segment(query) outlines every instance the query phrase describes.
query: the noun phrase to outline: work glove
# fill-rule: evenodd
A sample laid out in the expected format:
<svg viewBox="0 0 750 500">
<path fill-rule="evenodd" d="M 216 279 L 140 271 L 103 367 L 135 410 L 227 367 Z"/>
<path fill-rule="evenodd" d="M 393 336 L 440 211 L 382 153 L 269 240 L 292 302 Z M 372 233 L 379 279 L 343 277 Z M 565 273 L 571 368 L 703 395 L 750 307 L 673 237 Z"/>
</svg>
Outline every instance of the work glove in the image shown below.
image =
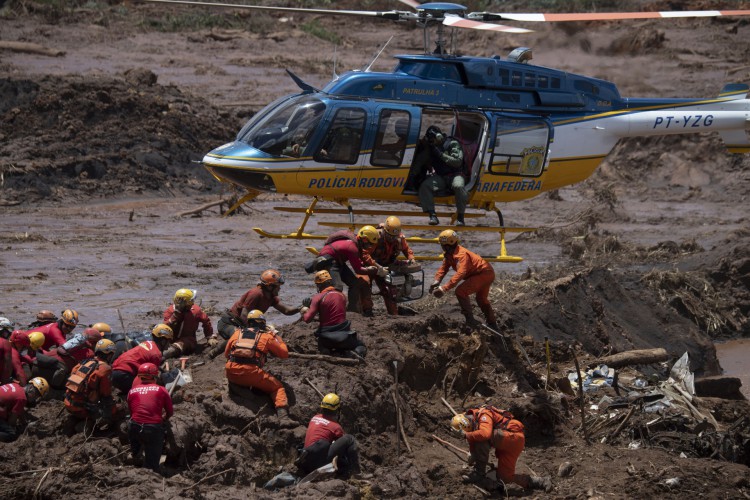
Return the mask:
<svg viewBox="0 0 750 500">
<path fill-rule="evenodd" d="M 444 289 L 440 286 L 437 287 L 437 288 L 433 290 L 432 294 L 437 298 L 441 298 L 443 297 L 445 293 Z"/>
<path fill-rule="evenodd" d="M 384 267 L 378 267 L 377 272 L 377 276 L 381 278 L 383 278 L 387 276 L 388 274 L 388 268 Z"/>
<path fill-rule="evenodd" d="M 208 339 L 208 344 L 210 347 L 214 347 L 215 346 L 219 343 L 218 339 L 214 336 Z"/>
<path fill-rule="evenodd" d="M 311 305 L 312 299 L 311 297 L 307 297 L 302 300 L 302 306 L 306 308 L 309 308 Z"/>
<path fill-rule="evenodd" d="M 433 292 L 436 288 L 440 286 L 440 282 L 439 281 L 435 281 L 430 285 L 429 289 L 429 293 L 433 293 Z"/>
<path fill-rule="evenodd" d="M 376 275 L 378 271 L 378 267 L 376 266 L 371 266 L 363 268 L 364 273 L 369 276 L 371 276 Z"/>
<path fill-rule="evenodd" d="M 304 306 L 300 309 L 299 313 L 303 315 L 309 310 L 309 307 Z"/>
</svg>

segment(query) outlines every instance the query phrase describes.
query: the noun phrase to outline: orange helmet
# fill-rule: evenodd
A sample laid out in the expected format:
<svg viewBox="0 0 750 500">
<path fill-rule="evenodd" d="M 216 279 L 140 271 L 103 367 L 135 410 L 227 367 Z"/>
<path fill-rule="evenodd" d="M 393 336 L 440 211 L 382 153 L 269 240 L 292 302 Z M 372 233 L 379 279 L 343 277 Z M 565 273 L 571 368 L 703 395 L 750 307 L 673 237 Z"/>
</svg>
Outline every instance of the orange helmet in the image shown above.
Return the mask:
<svg viewBox="0 0 750 500">
<path fill-rule="evenodd" d="M 315 284 L 321 284 L 330 281 L 332 281 L 332 278 L 328 270 L 322 270 L 317 272 L 316 272 L 314 276 L 314 280 Z"/>
<path fill-rule="evenodd" d="M 448 229 L 441 232 L 438 238 L 440 245 L 456 245 L 459 241 L 459 237 L 457 233 L 453 230 Z"/>
<path fill-rule="evenodd" d="M 394 237 L 398 237 L 401 233 L 401 222 L 399 218 L 395 216 L 389 216 L 386 220 L 384 226 L 384 230 L 387 235 Z"/>
<path fill-rule="evenodd" d="M 98 330 L 102 335 L 112 333 L 111 327 L 106 323 L 100 322 L 93 324 L 91 328 Z"/>
<path fill-rule="evenodd" d="M 63 323 L 71 327 L 77 326 L 79 319 L 78 313 L 74 310 L 70 309 L 65 309 L 62 313 L 60 318 Z"/>
<path fill-rule="evenodd" d="M 36 320 L 40 322 L 48 322 L 46 323 L 57 321 L 57 316 L 51 311 L 47 310 L 43 310 L 38 312 L 36 316 Z"/>
<path fill-rule="evenodd" d="M 260 277 L 260 285 L 272 285 L 276 284 L 280 285 L 284 284 L 284 279 L 279 271 L 272 269 L 270 269 L 263 272 Z"/>
</svg>

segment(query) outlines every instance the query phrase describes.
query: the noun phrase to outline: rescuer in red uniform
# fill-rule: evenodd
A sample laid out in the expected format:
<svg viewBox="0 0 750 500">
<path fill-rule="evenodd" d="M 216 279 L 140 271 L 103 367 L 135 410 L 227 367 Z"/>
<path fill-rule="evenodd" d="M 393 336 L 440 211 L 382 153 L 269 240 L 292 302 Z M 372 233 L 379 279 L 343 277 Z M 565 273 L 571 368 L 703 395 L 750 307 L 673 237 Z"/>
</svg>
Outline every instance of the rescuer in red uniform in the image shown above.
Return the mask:
<svg viewBox="0 0 750 500">
<path fill-rule="evenodd" d="M 32 375 L 41 376 L 50 381 L 50 385 L 54 388 L 59 389 L 63 388 L 68 377 L 75 366 L 82 361 L 94 356 L 93 348 L 102 337 L 99 331 L 92 328 L 86 328 L 81 336 L 84 342 L 80 344 L 72 339 L 63 344 L 37 354 L 32 369 Z"/>
<path fill-rule="evenodd" d="M 303 320 L 309 324 L 315 317 L 319 316 L 320 325 L 315 331 L 315 335 L 318 340 L 318 348 L 321 353 L 330 355 L 335 351 L 353 351 L 363 358 L 366 354 L 367 350 L 362 341 L 358 339 L 356 332 L 352 331 L 350 322 L 346 317 L 346 298 L 343 293 L 334 287 L 332 278 L 329 272 L 324 269 L 315 273 L 314 281 L 319 292 L 312 297 L 303 300 Z"/>
<path fill-rule="evenodd" d="M 288 348 L 276 331 L 267 327 L 265 318 L 262 312 L 258 310 L 252 310 L 248 315 L 247 319 L 248 327 L 241 330 L 237 330 L 228 341 L 225 351 L 226 362 L 225 371 L 228 381 L 243 387 L 256 388 L 270 395 L 274 403 L 280 425 L 292 425 L 288 412 L 288 401 L 285 389 L 280 381 L 263 369 L 269 353 L 281 359 L 288 358 Z"/>
<path fill-rule="evenodd" d="M 35 331 L 27 332 L 16 330 L 11 335 L 9 340 L 12 347 L 12 360 L 13 370 L 18 381 L 21 386 L 25 386 L 30 376 L 36 352 L 44 343 L 44 336 L 41 332 Z"/>
<path fill-rule="evenodd" d="M 127 351 L 117 358 L 112 365 L 112 384 L 123 393 L 127 394 L 132 387 L 140 366 L 145 363 L 151 363 L 158 366 L 162 363 L 162 350 L 165 350 L 173 336 L 173 333 L 170 327 L 164 324 L 159 324 L 154 327 L 152 331 L 152 336 L 154 340 L 143 342 Z"/>
<path fill-rule="evenodd" d="M 45 350 L 49 350 L 54 346 L 62 346 L 66 341 L 67 336 L 73 332 L 79 321 L 79 315 L 75 310 L 69 309 L 65 309 L 62 313 L 60 318 L 55 322 L 53 322 L 27 330 L 28 332 L 35 331 L 42 332 L 45 336 L 45 342 L 41 349 Z"/>
<path fill-rule="evenodd" d="M 169 394 L 165 388 L 156 384 L 156 378 L 159 373 L 158 367 L 152 363 L 143 363 L 138 369 L 138 376 L 141 380 L 141 384 L 129 390 L 127 400 L 130 411 L 129 436 L 132 457 L 137 460 L 141 450 L 145 452 L 144 466 L 158 473 L 165 435 L 165 423 L 173 414 L 173 404 Z"/>
<path fill-rule="evenodd" d="M 194 353 L 197 346 L 196 334 L 199 326 L 202 325 L 203 333 L 210 346 L 215 346 L 218 342 L 213 330 L 212 323 L 204 311 L 195 303 L 196 291 L 188 289 L 180 289 L 175 294 L 173 302 L 163 313 L 163 323 L 171 328 L 174 334 L 171 344 L 163 353 L 163 359 L 175 358 Z"/>
<path fill-rule="evenodd" d="M 376 266 L 365 267 L 362 261 L 362 254 L 368 251 L 377 243 L 379 235 L 375 227 L 367 225 L 362 227 L 356 236 L 347 231 L 340 231 L 330 235 L 309 272 L 325 269 L 329 271 L 332 277 L 334 286 L 343 292 L 343 284 L 348 285 L 349 311 L 360 312 L 361 308 L 359 296 L 359 288 L 356 275 L 377 276 L 386 276 L 387 270 Z M 347 262 L 352 265 L 352 270 L 347 266 Z"/>
<path fill-rule="evenodd" d="M 331 462 L 336 458 L 337 475 L 348 477 L 352 474 L 357 474 L 361 472 L 356 438 L 349 434 L 345 434 L 341 426 L 337 421 L 341 402 L 337 394 L 329 393 L 323 399 L 320 405 L 320 412 L 313 417 L 309 423 L 306 434 L 303 451 L 296 463 L 303 473 L 308 474 L 318 468 Z"/>
<path fill-rule="evenodd" d="M 476 293 L 476 300 L 490 327 L 497 330 L 496 315 L 488 299 L 490 288 L 495 278 L 494 268 L 480 256 L 459 245 L 459 236 L 454 230 L 445 230 L 439 234 L 439 241 L 444 253 L 443 263 L 435 275 L 434 281 L 428 290 L 436 297 L 439 298 L 452 288 L 456 287 L 455 294 L 468 326 L 473 328 L 479 325 L 473 315 L 470 296 Z M 439 285 L 451 267 L 456 271 L 448 283 L 443 286 Z"/>
<path fill-rule="evenodd" d="M 0 442 L 10 442 L 16 439 L 18 423 L 27 405 L 34 405 L 47 394 L 49 387 L 46 381 L 43 378 L 37 377 L 30 380 L 28 385 L 25 388 L 20 385 L 15 383 L 11 383 L 0 386 Z"/>
<path fill-rule="evenodd" d="M 223 313 L 217 323 L 217 329 L 219 334 L 224 340 L 209 352 L 209 356 L 213 358 L 225 349 L 227 340 L 233 335 L 236 329 L 248 327 L 246 319 L 249 312 L 253 310 L 259 310 L 265 314 L 269 308 L 273 307 L 284 315 L 292 315 L 300 312 L 301 307 L 292 307 L 282 303 L 279 295 L 281 287 L 284 283 L 284 278 L 278 270 L 268 269 L 261 274 L 260 279 L 256 287 L 245 292 L 232 306 Z"/>
</svg>

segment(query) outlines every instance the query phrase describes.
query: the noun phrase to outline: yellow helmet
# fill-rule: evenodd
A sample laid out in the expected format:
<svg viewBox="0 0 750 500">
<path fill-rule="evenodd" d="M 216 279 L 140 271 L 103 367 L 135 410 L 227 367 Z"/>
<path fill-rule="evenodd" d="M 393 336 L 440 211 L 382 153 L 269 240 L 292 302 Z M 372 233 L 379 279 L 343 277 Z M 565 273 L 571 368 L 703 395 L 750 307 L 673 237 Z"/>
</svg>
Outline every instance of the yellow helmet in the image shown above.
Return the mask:
<svg viewBox="0 0 750 500">
<path fill-rule="evenodd" d="M 459 237 L 457 233 L 453 230 L 447 229 L 440 233 L 438 238 L 440 245 L 456 245 L 459 241 Z"/>
<path fill-rule="evenodd" d="M 79 319 L 78 313 L 74 310 L 70 309 L 65 309 L 62 313 L 60 318 L 66 325 L 74 327 L 77 326 Z"/>
<path fill-rule="evenodd" d="M 265 326 L 266 322 L 266 319 L 262 311 L 256 309 L 249 312 L 247 316 L 248 325 L 253 323 Z"/>
<path fill-rule="evenodd" d="M 377 243 L 379 239 L 379 234 L 376 228 L 370 225 L 362 227 L 358 232 L 357 237 L 360 241 L 364 240 L 371 245 L 373 245 Z"/>
<path fill-rule="evenodd" d="M 28 382 L 33 385 L 39 392 L 42 399 L 46 395 L 49 390 L 49 384 L 44 378 L 40 377 L 35 377 Z"/>
<path fill-rule="evenodd" d="M 398 217 L 394 216 L 389 216 L 386 220 L 384 225 L 384 229 L 385 233 L 389 235 L 394 237 L 398 237 L 401 233 L 401 222 Z"/>
<path fill-rule="evenodd" d="M 95 348 L 95 354 L 103 354 L 108 355 L 116 352 L 116 348 L 115 343 L 108 339 L 101 339 L 96 343 Z"/>
<path fill-rule="evenodd" d="M 175 305 L 182 303 L 191 306 L 194 304 L 195 298 L 198 292 L 195 290 L 183 288 L 183 289 L 178 289 L 174 296 L 174 300 L 173 301 Z"/>
<path fill-rule="evenodd" d="M 315 284 L 321 284 L 330 281 L 332 281 L 332 278 L 328 270 L 322 270 L 317 272 L 316 272 L 314 276 L 314 280 Z"/>
<path fill-rule="evenodd" d="M 174 338 L 174 333 L 172 328 L 165 324 L 157 324 L 152 330 L 152 336 L 158 338 L 165 338 L 170 340 Z"/>
<path fill-rule="evenodd" d="M 33 331 L 28 334 L 29 344 L 30 349 L 35 351 L 39 349 L 44 345 L 45 341 L 45 337 L 43 333 L 38 331 Z"/>
<path fill-rule="evenodd" d="M 471 430 L 471 422 L 468 416 L 463 413 L 461 413 L 454 416 L 451 421 L 451 427 L 456 430 L 469 431 Z"/>
<path fill-rule="evenodd" d="M 330 393 L 325 395 L 320 405 L 321 408 L 326 410 L 333 411 L 338 411 L 340 404 L 340 397 L 334 393 Z"/>
<path fill-rule="evenodd" d="M 111 328 L 108 324 L 101 322 L 99 322 L 92 325 L 92 329 L 93 328 L 97 330 L 102 334 L 109 334 L 112 332 Z"/>
</svg>

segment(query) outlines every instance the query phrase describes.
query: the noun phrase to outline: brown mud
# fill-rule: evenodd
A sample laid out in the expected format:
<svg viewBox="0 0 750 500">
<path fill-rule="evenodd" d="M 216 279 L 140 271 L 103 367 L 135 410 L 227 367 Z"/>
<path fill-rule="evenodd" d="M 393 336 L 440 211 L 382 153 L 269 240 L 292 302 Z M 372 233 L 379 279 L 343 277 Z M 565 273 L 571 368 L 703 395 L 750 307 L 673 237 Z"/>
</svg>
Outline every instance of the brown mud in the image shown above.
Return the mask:
<svg viewBox="0 0 750 500">
<path fill-rule="evenodd" d="M 165 479 L 127 464 L 127 447 L 111 434 L 64 438 L 59 420 L 60 401 L 52 399 L 32 410 L 33 420 L 16 443 L 0 446 L 0 495 L 7 498 L 151 497 L 156 498 L 336 497 L 367 498 L 480 496 L 477 490 L 460 482 L 461 458 L 430 439 L 431 433 L 466 448 L 447 426 L 451 413 L 439 400 L 441 396 L 457 408 L 488 402 L 509 409 L 527 425 L 527 447 L 519 462 L 519 472 L 553 476 L 553 497 L 680 498 L 698 492 L 712 498 L 747 498 L 750 493 L 748 426 L 731 427 L 750 411 L 747 401 L 694 398 L 696 409 L 714 417 L 725 434 L 694 434 L 695 420 L 663 415 L 646 440 L 641 433 L 656 416 L 638 412 L 616 437 L 607 419 L 618 422 L 627 410 L 607 410 L 602 396 L 617 397 L 610 388 L 586 396 L 591 445 L 584 440 L 577 400 L 548 384 L 543 339 L 551 339 L 551 379 L 565 378 L 576 358 L 585 367 L 606 354 L 663 346 L 671 358 L 667 364 L 622 369 L 622 387 L 631 387 L 633 379 L 665 380 L 670 365 L 686 351 L 696 376 L 720 374 L 713 340 L 750 337 L 750 236 L 747 202 L 750 191 L 750 159 L 728 154 L 716 136 L 624 140 L 587 182 L 503 208 L 507 225 L 541 227 L 508 242 L 509 253 L 524 256 L 522 264 L 495 264 L 498 278 L 490 296 L 508 340 L 505 345 L 498 337 L 460 334 L 461 318 L 453 297 L 413 302 L 420 315 L 406 319 L 385 317 L 380 303 L 374 320 L 352 314 L 353 324 L 369 348 L 366 366 L 348 367 L 297 359 L 271 361 L 268 368 L 286 383 L 297 428 L 278 430 L 262 396 L 248 399 L 228 395 L 220 358 L 193 369 L 194 383 L 175 393 L 175 447 L 168 452 Z M 270 266 L 284 271 L 283 301 L 294 305 L 314 290 L 302 266 L 310 257 L 303 242 L 259 238 L 252 226 L 292 232 L 299 219 L 274 211 L 273 206 L 304 206 L 303 198 L 270 194 L 245 205 L 241 214 L 222 218 L 216 208 L 188 218 L 174 215 L 230 194 L 194 162 L 209 150 L 231 139 L 246 119 L 276 97 L 296 89 L 283 70 L 288 67 L 314 85 L 323 85 L 332 75 L 332 46 L 303 31 L 307 17 L 199 12 L 217 25 L 185 29 L 186 9 L 117 3 L 74 4 L 65 9 L 19 0 L 0 12 L 0 39 L 33 42 L 66 51 L 60 58 L 4 51 L 0 55 L 0 294 L 0 314 L 25 325 L 39 309 L 77 308 L 85 325 L 104 320 L 118 331 L 140 330 L 158 321 L 176 288 L 192 286 L 213 321 Z M 750 23 L 733 19 L 542 26 L 540 34 L 503 38 L 475 32 L 461 35 L 464 52 L 480 55 L 504 54 L 519 44 L 534 47 L 535 63 L 612 80 L 626 96 L 699 97 L 717 95 L 724 83 L 749 81 Z M 374 476 L 366 481 L 329 480 L 271 493 L 258 488 L 294 460 L 294 449 L 320 399 L 304 378 L 324 392 L 336 390 L 344 397 L 343 426 L 359 440 L 365 470 Z M 421 50 L 421 32 L 392 24 L 314 17 L 317 24 L 340 38 L 338 69 L 362 67 L 392 33 L 396 36 L 375 67 L 390 68 L 392 54 Z M 292 351 L 315 353 L 311 326 L 270 311 Z M 394 360 L 399 368 L 399 400 L 411 453 L 397 444 L 393 398 Z M 473 235 L 465 243 L 484 254 L 497 254 L 497 241 Z M 695 2 L 685 8 L 720 8 L 719 2 Z M 558 478 L 559 466 L 570 461 L 572 474 Z M 667 10 L 669 2 L 647 2 L 653 10 Z M 435 255 L 438 250 L 421 244 L 416 251 Z M 425 276 L 432 277 L 437 264 L 427 263 Z M 313 219 L 311 231 L 325 232 Z M 489 214 L 478 223 L 495 223 Z M 541 496 L 510 489 L 511 494 Z"/>
</svg>

